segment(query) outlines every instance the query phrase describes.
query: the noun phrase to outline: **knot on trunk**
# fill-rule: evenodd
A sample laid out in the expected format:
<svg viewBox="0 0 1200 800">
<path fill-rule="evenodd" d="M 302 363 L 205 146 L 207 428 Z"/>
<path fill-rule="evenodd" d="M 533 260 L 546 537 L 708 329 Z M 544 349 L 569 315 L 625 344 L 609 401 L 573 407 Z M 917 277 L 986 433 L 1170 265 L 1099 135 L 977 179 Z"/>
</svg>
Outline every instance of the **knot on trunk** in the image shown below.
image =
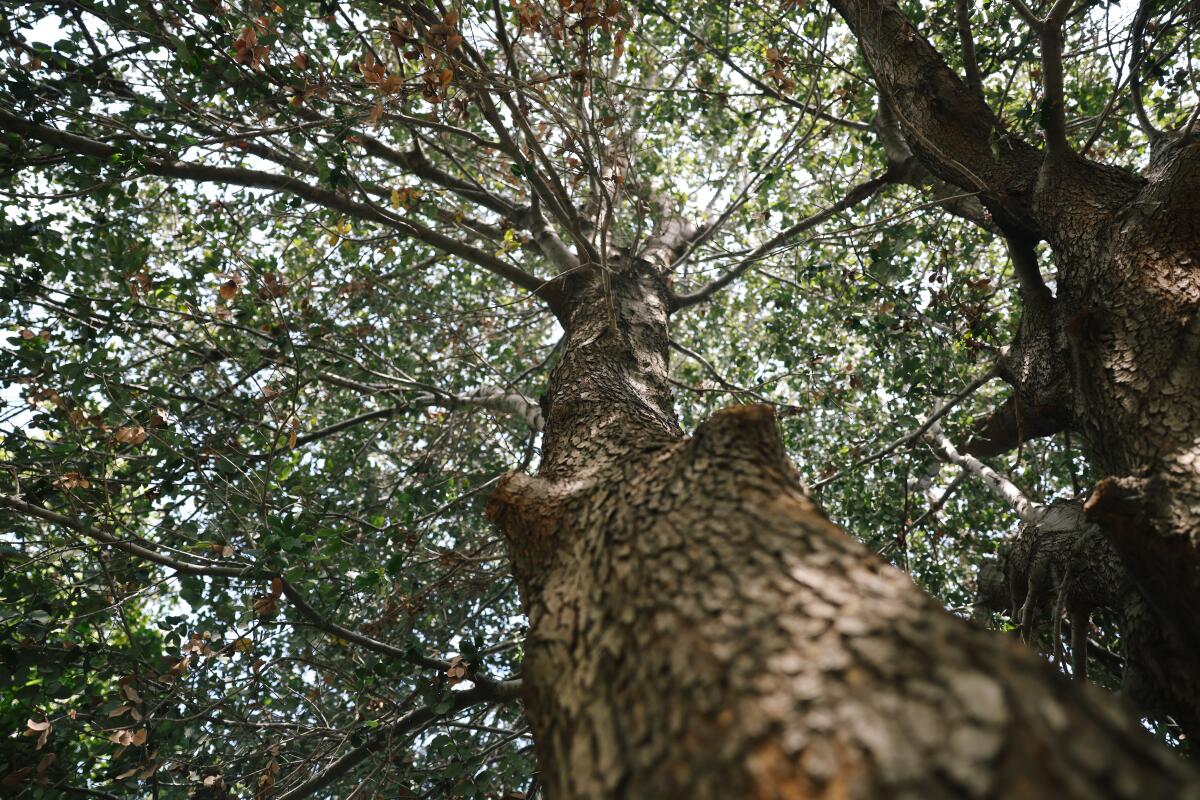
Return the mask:
<svg viewBox="0 0 1200 800">
<path fill-rule="evenodd" d="M 1055 620 L 1062 609 L 1083 617 L 1084 626 L 1089 612 L 1096 608 L 1120 609 L 1125 602 L 1129 582 L 1119 558 L 1098 527 L 1085 519 L 1081 502 L 1070 500 L 1059 500 L 1044 508 L 1038 525 L 1022 524 L 1016 537 L 1003 552 L 1000 562 L 981 569 L 977 585 L 977 607 L 1006 612 L 1020 618 L 1023 638 L 1029 639 L 1038 620 Z"/>
<path fill-rule="evenodd" d="M 553 558 L 559 540 L 562 498 L 553 490 L 550 483 L 542 479 L 514 472 L 503 477 L 489 499 L 486 512 L 505 537 L 513 567 L 520 584 L 527 587 L 539 584 Z"/>
<path fill-rule="evenodd" d="M 1072 673 L 1079 680 L 1087 675 L 1092 612 L 1107 611 L 1116 622 L 1122 646 L 1120 657 L 1092 643 L 1092 654 L 1121 684 L 1122 689 L 1145 713 L 1172 716 L 1179 725 L 1194 735 L 1200 716 L 1200 681 L 1188 649 L 1150 606 L 1104 528 L 1096 524 L 1095 508 L 1136 495 L 1137 479 L 1107 479 L 1099 484 L 1086 504 L 1073 500 L 1058 500 L 1043 508 L 1037 524 L 1021 524 L 1017 536 L 1003 550 L 999 561 L 982 566 L 977 579 L 976 610 L 1006 613 L 1019 622 L 1020 637 L 1030 644 L 1040 639 L 1040 632 L 1050 630 L 1049 642 L 1057 663 L 1063 662 L 1061 627 L 1065 617 L 1069 619 Z"/>
</svg>

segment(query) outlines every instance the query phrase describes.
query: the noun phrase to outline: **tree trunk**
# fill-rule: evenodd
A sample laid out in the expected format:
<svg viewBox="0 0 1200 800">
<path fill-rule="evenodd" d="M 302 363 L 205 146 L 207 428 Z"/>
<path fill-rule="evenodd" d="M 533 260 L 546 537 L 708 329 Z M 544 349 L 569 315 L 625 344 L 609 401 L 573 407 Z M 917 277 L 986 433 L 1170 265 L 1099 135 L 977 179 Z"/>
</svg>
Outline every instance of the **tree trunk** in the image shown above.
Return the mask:
<svg viewBox="0 0 1200 800">
<path fill-rule="evenodd" d="M 1200 797 L 1200 784 L 1187 766 L 1149 738 L 1124 707 L 1085 684 L 1070 684 L 1013 639 L 984 631 L 945 612 L 912 583 L 826 519 L 806 495 L 786 456 L 770 408 L 737 406 L 720 413 L 685 439 L 674 417 L 667 377 L 668 289 L 657 267 L 641 259 L 625 259 L 605 279 L 593 272 L 574 277 L 563 294 L 569 340 L 549 387 L 544 457 L 537 477 L 512 474 L 497 488 L 488 510 L 505 534 L 531 625 L 523 674 L 542 781 L 550 798 L 1051 797 L 1055 798 Z"/>
<path fill-rule="evenodd" d="M 1085 506 L 1090 518 L 1101 525 L 1137 587 L 1160 620 L 1164 636 L 1132 636 L 1137 641 L 1162 641 L 1167 651 L 1142 655 L 1183 668 L 1172 692 L 1200 671 L 1200 414 L 1200 132 L 1158 136 L 1149 168 L 1139 175 L 1072 154 L 1065 142 L 1041 150 L 1005 131 L 980 94 L 967 86 L 889 0 L 830 0 L 854 32 L 883 97 L 895 115 L 909 146 L 931 172 L 980 198 L 1008 239 L 1021 286 L 1025 317 L 1003 372 L 1014 388 L 1014 398 L 983 424 L 969 449 L 982 456 L 1002 452 L 1027 439 L 1072 427 L 1083 433 L 1086 456 L 1108 476 L 1095 486 Z M 1033 248 L 1042 239 L 1050 244 L 1056 270 L 1053 295 L 1042 282 Z M 1200 708 L 1200 698 L 1190 697 L 1186 706 Z"/>
</svg>

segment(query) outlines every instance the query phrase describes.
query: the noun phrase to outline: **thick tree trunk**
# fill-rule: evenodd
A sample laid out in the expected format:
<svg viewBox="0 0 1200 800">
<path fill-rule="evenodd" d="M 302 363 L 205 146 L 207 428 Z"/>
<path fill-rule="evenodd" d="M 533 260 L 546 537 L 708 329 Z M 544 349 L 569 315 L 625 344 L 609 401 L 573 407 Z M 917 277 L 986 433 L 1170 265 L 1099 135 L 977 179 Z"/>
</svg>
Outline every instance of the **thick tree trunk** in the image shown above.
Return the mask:
<svg viewBox="0 0 1200 800">
<path fill-rule="evenodd" d="M 979 93 L 968 88 L 889 0 L 830 0 L 857 36 L 863 53 L 911 148 L 932 173 L 980 197 L 1012 245 L 1014 267 L 1021 277 L 1025 316 L 1004 375 L 1014 386 L 1014 398 L 979 429 L 980 437 L 967 448 L 979 455 L 993 454 L 1070 425 L 1084 434 L 1086 456 L 1108 476 L 1095 487 L 1086 505 L 1089 517 L 1101 525 L 1142 595 L 1160 620 L 1164 636 L 1148 637 L 1132 631 L 1135 641 L 1163 641 L 1167 651 L 1140 655 L 1182 667 L 1171 693 L 1200 671 L 1200 260 L 1200 131 L 1160 136 L 1149 169 L 1139 175 L 1084 159 L 1061 147 L 1042 151 L 1006 132 Z M 1050 244 L 1056 269 L 1054 295 L 1044 288 L 1033 255 L 1033 245 L 1044 239 Z M 1191 697 L 1185 705 L 1200 708 L 1200 698 Z"/>
<path fill-rule="evenodd" d="M 1200 312 L 1200 141 L 1165 143 L 1141 185 L 1123 197 L 1094 169 L 1044 169 L 1036 195 L 1038 214 L 1053 223 L 1050 239 L 1058 269 L 1060 315 L 1071 363 L 1073 420 L 1084 435 L 1090 460 L 1109 476 L 1096 487 L 1088 503 L 1089 514 L 1102 524 L 1142 591 L 1187 647 L 1200 658 Z M 1071 196 L 1097 198 L 1087 206 L 1063 203 Z"/>
<path fill-rule="evenodd" d="M 604 281 L 594 274 L 581 275 L 563 293 L 569 326 L 567 347 L 550 385 L 544 458 L 538 476 L 508 475 L 488 508 L 506 536 L 531 625 L 523 676 L 543 781 L 550 798 L 1053 797 L 1200 797 L 1200 784 L 1187 766 L 1151 740 L 1121 704 L 1082 684 L 1070 684 L 1013 639 L 986 632 L 952 616 L 827 519 L 806 496 L 784 452 L 770 408 L 757 406 L 726 409 L 685 439 L 675 420 L 667 381 L 667 290 L 655 266 L 629 259 Z"/>
</svg>

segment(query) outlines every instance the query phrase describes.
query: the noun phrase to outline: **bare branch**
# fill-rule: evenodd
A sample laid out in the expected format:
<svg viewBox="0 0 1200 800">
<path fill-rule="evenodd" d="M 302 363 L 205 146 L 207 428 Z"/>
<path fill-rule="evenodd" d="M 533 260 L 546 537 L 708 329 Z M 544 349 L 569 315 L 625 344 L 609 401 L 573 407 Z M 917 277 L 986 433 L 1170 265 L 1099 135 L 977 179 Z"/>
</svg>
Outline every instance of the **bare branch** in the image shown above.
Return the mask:
<svg viewBox="0 0 1200 800">
<path fill-rule="evenodd" d="M 794 224 L 759 246 L 740 262 L 723 275 L 697 291 L 681 295 L 676 294 L 671 297 L 673 311 L 683 309 L 706 300 L 736 280 L 757 262 L 767 257 L 778 247 L 792 238 L 871 197 L 883 188 L 893 182 L 892 176 L 886 172 L 878 176 L 855 186 L 838 202 Z"/>
<path fill-rule="evenodd" d="M 940 424 L 936 424 L 929 428 L 926 438 L 935 448 L 941 458 L 961 466 L 982 480 L 986 486 L 1012 507 L 1023 521 L 1036 525 L 1043 517 L 1041 506 L 1030 501 L 1016 485 L 974 456 L 959 453 L 942 431 Z"/>
<path fill-rule="evenodd" d="M 301 800 L 326 787 L 348 773 L 373 754 L 383 749 L 393 738 L 417 731 L 439 718 L 457 713 L 472 706 L 487 702 L 508 702 L 520 697 L 521 680 L 511 680 L 452 693 L 451 709 L 439 713 L 431 706 L 422 707 L 406 714 L 390 725 L 375 731 L 365 743 L 349 751 L 307 781 L 279 796 L 279 800 Z"/>
<path fill-rule="evenodd" d="M 934 410 L 917 429 L 894 440 L 881 449 L 857 461 L 849 467 L 838 471 L 812 484 L 811 489 L 816 490 L 840 477 L 848 471 L 852 471 L 884 458 L 896 450 L 917 441 L 951 410 L 999 374 L 998 366 L 994 366 L 968 384 L 962 391 L 945 403 L 939 403 Z"/>
</svg>

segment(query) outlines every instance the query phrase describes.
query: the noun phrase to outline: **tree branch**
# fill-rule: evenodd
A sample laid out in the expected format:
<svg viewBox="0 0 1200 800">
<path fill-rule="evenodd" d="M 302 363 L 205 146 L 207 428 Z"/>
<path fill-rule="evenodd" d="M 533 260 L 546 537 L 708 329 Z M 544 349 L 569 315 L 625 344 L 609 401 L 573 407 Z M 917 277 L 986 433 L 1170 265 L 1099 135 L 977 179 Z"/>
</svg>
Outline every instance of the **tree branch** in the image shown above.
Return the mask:
<svg viewBox="0 0 1200 800">
<path fill-rule="evenodd" d="M 1065 117 L 1064 72 L 1062 60 L 1063 40 L 1063 25 L 1072 5 L 1072 0 L 1057 0 L 1040 27 L 1040 34 L 1043 77 L 1043 122 L 1049 154 L 1053 157 L 1060 158 L 1070 153 L 1071 149 L 1066 137 Z"/>
<path fill-rule="evenodd" d="M 982 458 L 996 456 L 1018 447 L 1025 442 L 1055 434 L 1067 428 L 1069 416 L 1065 410 L 1056 406 L 1036 407 L 1020 402 L 1014 394 L 987 416 L 976 422 L 971 437 L 964 447 L 964 452 Z"/>
<path fill-rule="evenodd" d="M 508 702 L 518 698 L 521 692 L 521 680 L 511 680 L 452 693 L 451 709 L 439 713 L 431 706 L 422 707 L 406 714 L 387 727 L 375 731 L 365 743 L 347 752 L 307 781 L 279 796 L 279 800 L 299 800 L 325 788 L 347 774 L 374 753 L 380 751 L 395 737 L 417 731 L 438 718 L 459 712 L 476 704 L 487 702 Z"/>
<path fill-rule="evenodd" d="M 1143 41 L 1145 30 L 1154 0 L 1141 0 L 1132 25 L 1131 36 L 1131 74 L 1130 79 L 1131 99 L 1137 121 L 1143 133 L 1152 143 L 1161 137 L 1161 132 L 1156 128 L 1146 112 L 1143 101 L 1141 76 Z"/>
<path fill-rule="evenodd" d="M 936 424 L 927 431 L 926 438 L 941 458 L 956 464 L 980 478 L 988 488 L 1012 507 L 1023 521 L 1033 525 L 1039 523 L 1042 518 L 1042 507 L 1030 501 L 1016 485 L 974 456 L 959 453 L 942 431 L 940 424 Z"/>
<path fill-rule="evenodd" d="M 516 418 L 532 430 L 539 432 L 543 431 L 544 423 L 541 406 L 521 393 L 494 387 L 484 387 L 462 395 L 439 392 L 424 392 L 402 403 L 362 413 L 339 421 L 297 437 L 294 447 L 300 447 L 374 420 L 387 419 L 414 408 L 433 406 L 441 406 L 450 410 L 473 407 L 483 408 Z M 247 458 L 258 460 L 270 457 L 270 452 L 249 454 Z"/>
<path fill-rule="evenodd" d="M 811 489 L 815 490 L 835 480 L 847 471 L 851 471 L 875 462 L 889 455 L 896 450 L 918 440 L 951 410 L 988 382 L 999 375 L 998 366 L 994 366 L 970 382 L 962 391 L 945 403 L 939 402 L 935 409 L 918 428 L 894 440 L 881 449 L 857 461 L 849 467 L 838 471 L 811 485 Z"/>
<path fill-rule="evenodd" d="M 181 574 L 242 578 L 250 577 L 250 565 L 241 567 L 212 564 L 197 564 L 167 556 L 135 542 L 122 539 L 72 518 L 9 495 L 0 495 L 0 505 L 24 515 L 40 519 L 81 534 L 86 537 L 146 561 L 170 568 Z"/>
<path fill-rule="evenodd" d="M 982 98 L 983 94 L 982 76 L 978 65 L 970 19 L 970 0 L 956 0 L 956 21 L 966 76 L 966 84 L 968 88 Z"/>
<path fill-rule="evenodd" d="M 279 579 L 282 594 L 290 600 L 298 612 L 320 630 L 373 651 L 424 667 L 443 671 L 449 667 L 448 662 L 423 656 L 418 653 L 383 642 L 330 621 L 309 604 L 294 586 L 280 575 L 260 572 L 254 565 L 230 566 L 215 564 L 198 564 L 167 556 L 135 542 L 127 541 L 75 519 L 8 495 L 0 495 L 0 507 L 6 507 L 23 515 L 37 518 L 76 532 L 86 537 L 145 561 L 167 567 L 181 574 L 246 579 Z M 471 675 L 482 686 L 494 686 L 496 682 L 485 677 Z"/>
<path fill-rule="evenodd" d="M 676 311 L 703 302 L 736 280 L 756 263 L 767 257 L 783 243 L 869 198 L 894 181 L 890 171 L 855 186 L 838 202 L 796 223 L 777 234 L 754 250 L 740 262 L 723 275 L 697 291 L 685 294 L 671 294 L 671 310 Z"/>
<path fill-rule="evenodd" d="M 148 155 L 137 162 L 148 174 L 211 183 L 285 192 L 355 218 L 379 223 L 483 268 L 544 300 L 557 314 L 560 302 L 560 290 L 558 282 L 545 280 L 519 269 L 498 258 L 410 220 L 398 216 L 375 206 L 355 201 L 341 194 L 312 185 L 288 176 L 248 169 L 204 165 Z M 121 152 L 109 144 L 31 122 L 0 108 L 0 127 L 77 154 L 108 160 Z"/>
<path fill-rule="evenodd" d="M 882 0 L 830 0 L 853 31 L 885 101 L 894 112 L 912 150 L 933 173 L 968 192 L 977 193 L 1001 226 L 1037 232 L 1029 200 L 1043 158 L 1035 147 L 1008 132 L 984 100 L 952 71 L 934 47 L 915 30 L 896 4 Z"/>
</svg>

